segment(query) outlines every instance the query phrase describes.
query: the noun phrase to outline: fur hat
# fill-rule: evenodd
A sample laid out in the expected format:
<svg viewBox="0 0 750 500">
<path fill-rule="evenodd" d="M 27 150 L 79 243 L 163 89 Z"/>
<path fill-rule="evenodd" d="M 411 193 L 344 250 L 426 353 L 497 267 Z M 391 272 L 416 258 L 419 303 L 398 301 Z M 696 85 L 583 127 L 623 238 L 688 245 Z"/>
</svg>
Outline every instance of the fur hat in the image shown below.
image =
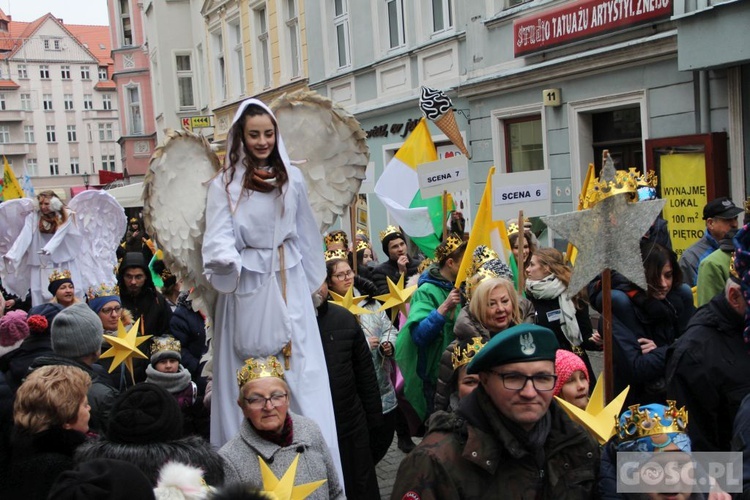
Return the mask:
<svg viewBox="0 0 750 500">
<path fill-rule="evenodd" d="M 164 389 L 154 384 L 144 382 L 133 386 L 119 396 L 113 405 L 110 415 L 107 436 L 109 440 L 116 443 L 133 444 L 144 444 L 173 441 L 182 437 L 183 421 L 181 410 L 175 398 Z"/>
<path fill-rule="evenodd" d="M 136 466 L 126 461 L 111 459 L 99 458 L 78 464 L 74 469 L 62 472 L 50 490 L 50 497 L 59 500 L 98 500 L 140 499 L 147 500 L 156 498 L 149 479 Z"/>
<path fill-rule="evenodd" d="M 209 497 L 208 496 L 214 488 L 207 486 L 203 478 L 203 471 L 196 467 L 177 462 L 169 462 L 163 466 L 159 474 L 157 487 L 153 490 L 158 500 L 166 499 L 197 500 L 202 500 Z"/>
<path fill-rule="evenodd" d="M 180 341 L 171 336 L 161 336 L 153 339 L 153 342 L 151 348 L 151 355 L 150 359 L 151 365 L 155 366 L 160 360 L 167 359 L 175 359 L 179 362 L 181 362 L 181 345 Z"/>
<path fill-rule="evenodd" d="M 54 353 L 64 357 L 73 358 L 79 358 L 100 351 L 103 339 L 103 326 L 99 317 L 84 303 L 76 303 L 59 312 L 52 323 L 51 332 L 51 345 Z"/>
<path fill-rule="evenodd" d="M 30 330 L 26 321 L 27 317 L 27 313 L 22 310 L 16 310 L 6 313 L 0 320 L 0 356 L 8 353 L 17 348 L 25 338 L 29 336 Z"/>
<path fill-rule="evenodd" d="M 579 356 L 572 352 L 564 349 L 558 349 L 556 353 L 555 364 L 555 370 L 557 378 L 553 393 L 555 396 L 559 396 L 563 387 L 570 379 L 576 371 L 582 371 L 587 381 L 589 380 L 588 371 L 583 361 Z"/>
</svg>

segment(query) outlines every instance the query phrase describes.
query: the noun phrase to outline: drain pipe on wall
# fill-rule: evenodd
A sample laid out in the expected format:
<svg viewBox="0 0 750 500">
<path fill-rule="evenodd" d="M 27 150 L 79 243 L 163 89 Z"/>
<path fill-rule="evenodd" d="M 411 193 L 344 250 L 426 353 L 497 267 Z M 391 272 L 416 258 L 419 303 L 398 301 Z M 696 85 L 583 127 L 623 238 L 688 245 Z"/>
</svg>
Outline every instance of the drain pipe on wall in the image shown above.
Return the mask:
<svg viewBox="0 0 750 500">
<path fill-rule="evenodd" d="M 710 107 L 710 100 L 709 77 L 707 69 L 698 71 L 699 83 L 699 95 L 700 117 L 700 133 L 705 134 L 711 132 Z"/>
</svg>

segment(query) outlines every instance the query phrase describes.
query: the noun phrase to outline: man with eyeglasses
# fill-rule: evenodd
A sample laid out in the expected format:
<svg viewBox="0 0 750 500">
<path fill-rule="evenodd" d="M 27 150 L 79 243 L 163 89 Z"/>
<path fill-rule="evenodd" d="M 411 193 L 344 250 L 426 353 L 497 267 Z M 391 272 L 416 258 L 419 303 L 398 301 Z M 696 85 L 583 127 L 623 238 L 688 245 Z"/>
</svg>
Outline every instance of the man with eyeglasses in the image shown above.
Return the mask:
<svg viewBox="0 0 750 500">
<path fill-rule="evenodd" d="M 504 499 L 536 499 L 589 498 L 593 496 L 597 482 L 599 462 L 599 449 L 595 440 L 581 427 L 572 421 L 552 398 L 556 380 L 554 360 L 558 346 L 554 333 L 549 329 L 535 325 L 522 324 L 510 328 L 494 336 L 468 365 L 467 373 L 480 375 L 480 386 L 462 401 L 456 414 L 437 412 L 430 421 L 426 437 L 400 465 L 391 499 L 474 499 L 481 498 Z"/>
<path fill-rule="evenodd" d="M 119 267 L 117 276 L 122 306 L 132 313 L 134 321 L 141 319 L 144 334 L 157 337 L 171 334 L 170 323 L 172 312 L 164 297 L 156 289 L 143 255 L 137 252 L 129 252 L 124 257 Z M 145 369 L 148 364 L 147 360 L 136 359 L 134 365 L 135 377 L 137 383 L 145 380 Z M 149 352 L 151 347 L 151 339 L 139 346 L 142 352 Z"/>
</svg>

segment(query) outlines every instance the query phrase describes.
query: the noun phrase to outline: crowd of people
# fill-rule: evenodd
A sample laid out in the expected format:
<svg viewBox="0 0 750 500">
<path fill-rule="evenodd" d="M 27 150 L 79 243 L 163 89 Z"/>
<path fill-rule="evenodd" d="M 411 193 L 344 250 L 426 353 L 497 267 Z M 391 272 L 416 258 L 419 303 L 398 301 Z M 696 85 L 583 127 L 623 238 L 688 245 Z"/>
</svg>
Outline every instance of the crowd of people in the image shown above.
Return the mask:
<svg viewBox="0 0 750 500">
<path fill-rule="evenodd" d="M 746 329 L 750 291 L 750 234 L 736 231 L 741 210 L 725 197 L 713 200 L 704 207 L 705 235 L 677 259 L 661 220 L 642 238 L 640 250 L 648 289 L 642 289 L 615 271 L 611 282 L 613 377 L 616 392 L 630 388 L 613 437 L 603 446 L 565 412 L 554 396 L 585 410 L 598 377 L 587 354 L 604 347 L 599 324 L 604 292 L 600 278 L 573 296 L 568 291 L 572 268 L 560 251 L 542 246 L 528 226 L 516 223 L 508 236 L 515 252 L 502 256 L 484 245 L 468 250 L 464 231 L 448 234 L 431 259 L 425 259 L 398 227 L 388 226 L 378 234 L 384 259 L 379 263 L 368 234 L 336 230 L 320 236 L 309 204 L 302 174 L 290 161 L 271 110 L 253 98 L 241 105 L 229 130 L 226 166 L 208 185 L 202 272 L 219 294 L 213 311 L 196 311 L 179 279 L 168 269 L 138 217 L 130 219 L 121 247 L 111 249 L 121 260 L 111 283 L 79 291 L 75 271 L 85 265 L 68 252 L 56 259 L 53 249 L 32 261 L 31 299 L 4 294 L 0 303 L 0 486 L 4 498 L 262 498 L 261 494 L 295 490 L 295 498 L 382 498 L 375 469 L 395 439 L 405 456 L 395 478 L 392 499 L 495 498 L 617 498 L 617 451 L 740 451 L 750 456 L 750 367 Z M 38 195 L 38 220 L 29 241 L 68 248 L 69 212 L 53 192 Z M 133 376 L 111 358 L 101 359 L 106 334 L 116 336 L 137 323 L 146 339 L 137 346 L 145 356 L 133 358 Z M 402 279 L 406 286 L 416 285 L 406 314 L 390 314 L 377 299 Z M 349 308 L 336 297 L 357 297 L 358 309 Z M 22 248 L 3 259 L 24 259 Z M 459 276 L 463 261 L 471 261 L 466 276 Z M 750 459 L 743 480 L 750 485 Z M 515 274 L 506 259 L 516 259 Z M 711 498 L 727 498 L 718 490 Z"/>
</svg>

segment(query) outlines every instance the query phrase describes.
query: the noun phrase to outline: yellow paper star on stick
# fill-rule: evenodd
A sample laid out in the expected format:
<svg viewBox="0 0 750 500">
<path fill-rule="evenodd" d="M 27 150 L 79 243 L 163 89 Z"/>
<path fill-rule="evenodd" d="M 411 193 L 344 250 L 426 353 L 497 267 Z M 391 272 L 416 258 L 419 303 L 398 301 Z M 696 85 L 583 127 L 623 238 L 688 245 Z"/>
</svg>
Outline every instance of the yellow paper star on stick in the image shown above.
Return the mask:
<svg viewBox="0 0 750 500">
<path fill-rule="evenodd" d="M 602 444 L 606 443 L 614 434 L 617 420 L 629 390 L 629 386 L 627 387 L 605 407 L 604 404 L 604 377 L 602 373 L 597 382 L 592 395 L 588 403 L 585 411 L 570 403 L 558 397 L 554 397 L 572 419 L 584 427 Z"/>
<path fill-rule="evenodd" d="M 354 297 L 353 292 L 353 287 L 350 287 L 345 296 L 342 296 L 332 291 L 329 291 L 334 300 L 328 302 L 336 304 L 345 308 L 354 315 L 367 314 L 371 314 L 374 312 L 361 307 L 357 304 L 365 299 L 369 296 L 363 296 Z"/>
<path fill-rule="evenodd" d="M 391 320 L 394 321 L 399 311 L 407 316 L 406 305 L 411 296 L 417 288 L 417 284 L 404 289 L 404 274 L 401 274 L 398 283 L 394 284 L 388 276 L 387 281 L 390 293 L 377 296 L 375 298 L 383 303 L 378 312 L 391 309 Z"/>
<path fill-rule="evenodd" d="M 263 485 L 263 492 L 278 500 L 302 500 L 306 498 L 327 481 L 321 480 L 303 484 L 298 486 L 294 486 L 294 481 L 299 458 L 298 453 L 280 480 L 276 478 L 276 476 L 260 455 L 259 458 L 261 472 Z"/>
<path fill-rule="evenodd" d="M 148 359 L 137 347 L 151 337 L 150 335 L 137 336 L 141 319 L 138 319 L 127 333 L 121 320 L 118 320 L 118 329 L 117 336 L 109 335 L 104 335 L 104 338 L 112 347 L 102 354 L 100 358 L 106 358 L 110 357 L 114 358 L 109 369 L 110 374 L 123 362 L 130 373 L 134 384 L 133 362 L 133 357 Z"/>
</svg>

